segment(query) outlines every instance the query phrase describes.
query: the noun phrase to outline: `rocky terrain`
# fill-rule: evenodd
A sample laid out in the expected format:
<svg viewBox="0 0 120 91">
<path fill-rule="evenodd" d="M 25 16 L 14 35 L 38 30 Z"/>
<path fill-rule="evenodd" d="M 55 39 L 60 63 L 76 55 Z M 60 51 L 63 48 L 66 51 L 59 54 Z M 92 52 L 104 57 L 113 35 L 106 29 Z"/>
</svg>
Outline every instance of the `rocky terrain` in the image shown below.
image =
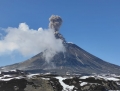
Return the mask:
<svg viewBox="0 0 120 91">
<path fill-rule="evenodd" d="M 114 74 L 94 74 L 87 76 L 78 75 L 72 76 L 68 74 L 60 76 L 58 75 L 48 73 L 44 74 L 29 74 L 19 70 L 15 70 L 13 71 L 5 72 L 1 72 L 0 77 L 0 91 L 108 91 L 112 90 L 115 91 L 119 91 L 120 89 L 120 76 L 118 76 Z"/>
</svg>

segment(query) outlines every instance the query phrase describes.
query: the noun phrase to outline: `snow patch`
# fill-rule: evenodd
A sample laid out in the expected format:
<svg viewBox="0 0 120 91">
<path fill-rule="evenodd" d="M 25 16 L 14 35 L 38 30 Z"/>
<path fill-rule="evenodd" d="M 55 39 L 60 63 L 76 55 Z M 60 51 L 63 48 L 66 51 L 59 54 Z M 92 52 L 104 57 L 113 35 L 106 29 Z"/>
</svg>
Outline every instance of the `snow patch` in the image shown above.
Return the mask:
<svg viewBox="0 0 120 91">
<path fill-rule="evenodd" d="M 67 78 L 59 77 L 54 77 L 59 80 L 60 84 L 63 86 L 63 90 L 61 91 L 66 91 L 66 89 L 69 89 L 69 91 L 72 91 L 74 87 L 75 86 L 70 86 L 65 84 L 63 81 L 64 80 Z"/>
<path fill-rule="evenodd" d="M 44 80 L 50 80 L 50 78 L 41 78 Z"/>
<path fill-rule="evenodd" d="M 15 70 L 10 70 L 10 72 L 18 72 Z"/>
<path fill-rule="evenodd" d="M 113 77 L 109 77 L 111 78 L 107 78 L 107 80 L 118 81 L 120 81 L 120 79 L 115 78 Z"/>
<path fill-rule="evenodd" d="M 109 80 L 110 81 L 120 81 L 120 79 L 113 77 L 108 76 L 110 77 L 107 76 L 102 76 L 99 75 L 95 76 L 83 76 L 79 78 L 82 79 L 86 79 L 92 77 L 96 79 L 100 79 L 101 78 L 107 81 Z"/>
<path fill-rule="evenodd" d="M 87 82 L 83 82 L 79 85 L 81 86 L 85 86 L 83 85 L 89 84 Z"/>
<path fill-rule="evenodd" d="M 13 77 L 9 75 L 5 75 L 2 77 L 0 77 L 0 81 L 9 81 L 13 79 L 20 79 L 25 78 L 21 76 L 17 77 Z"/>
<path fill-rule="evenodd" d="M 38 74 L 31 74 L 27 75 L 28 78 L 32 78 L 34 76 L 41 75 L 37 73 Z"/>
<path fill-rule="evenodd" d="M 85 79 L 91 77 L 89 76 L 84 76 L 80 77 L 80 79 Z"/>
</svg>

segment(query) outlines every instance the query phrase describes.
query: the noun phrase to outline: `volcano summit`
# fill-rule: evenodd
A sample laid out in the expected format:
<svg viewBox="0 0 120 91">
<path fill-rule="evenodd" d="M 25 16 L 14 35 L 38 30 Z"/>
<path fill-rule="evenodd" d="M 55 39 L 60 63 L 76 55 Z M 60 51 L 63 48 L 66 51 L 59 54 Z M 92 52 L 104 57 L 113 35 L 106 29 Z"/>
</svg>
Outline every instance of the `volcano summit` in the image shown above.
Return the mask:
<svg viewBox="0 0 120 91">
<path fill-rule="evenodd" d="M 38 72 L 56 72 L 58 74 L 66 74 L 66 72 L 69 72 L 70 74 L 77 73 L 82 74 L 103 73 L 120 74 L 120 66 L 119 66 L 106 62 L 103 60 L 89 53 L 81 48 L 75 44 L 70 43 L 66 42 L 65 38 L 59 33 L 59 29 L 62 23 L 62 20 L 60 16 L 53 15 L 48 19 L 50 20 L 49 27 L 53 32 L 54 35 L 57 40 L 61 40 L 62 41 L 62 45 L 61 50 L 55 51 L 51 48 L 46 49 L 43 51 L 39 53 L 33 57 L 23 62 L 3 67 L 0 68 L 0 70 L 8 70 L 17 69 L 24 70 L 35 73 Z M 48 47 L 52 45 L 47 45 Z M 55 45 L 59 46 L 58 44 Z"/>
</svg>

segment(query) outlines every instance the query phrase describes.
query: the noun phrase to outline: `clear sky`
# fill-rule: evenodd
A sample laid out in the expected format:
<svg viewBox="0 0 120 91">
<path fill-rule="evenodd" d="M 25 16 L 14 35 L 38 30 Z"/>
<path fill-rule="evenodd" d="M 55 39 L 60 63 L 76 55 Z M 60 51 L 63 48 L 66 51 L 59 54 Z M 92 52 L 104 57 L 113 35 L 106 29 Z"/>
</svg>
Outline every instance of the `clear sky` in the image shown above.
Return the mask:
<svg viewBox="0 0 120 91">
<path fill-rule="evenodd" d="M 37 30 L 40 27 L 44 28 L 42 29 L 47 29 L 48 27 L 49 22 L 49 18 L 52 14 L 59 15 L 63 19 L 63 23 L 60 29 L 61 34 L 65 37 L 66 41 L 75 43 L 76 44 L 80 47 L 92 54 L 108 62 L 115 64 L 120 65 L 120 0 L 0 0 L 0 36 L 6 36 L 6 34 L 4 30 L 1 29 L 3 28 L 14 27 L 18 28 L 19 24 L 21 23 L 25 23 L 31 28 L 29 29 L 33 29 Z M 0 56 L 0 66 L 8 65 L 14 63 L 21 62 L 29 58 L 34 55 L 27 56 L 23 56 L 23 55 L 19 53 L 14 51 L 15 52 L 1 53 Z"/>
</svg>

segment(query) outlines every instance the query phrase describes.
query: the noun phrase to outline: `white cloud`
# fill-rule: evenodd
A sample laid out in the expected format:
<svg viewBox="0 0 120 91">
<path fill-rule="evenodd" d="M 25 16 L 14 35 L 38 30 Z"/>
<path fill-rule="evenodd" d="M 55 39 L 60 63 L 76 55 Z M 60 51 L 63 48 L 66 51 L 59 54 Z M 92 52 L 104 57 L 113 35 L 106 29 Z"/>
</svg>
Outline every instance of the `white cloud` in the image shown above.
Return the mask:
<svg viewBox="0 0 120 91">
<path fill-rule="evenodd" d="M 3 36 L 1 32 L 0 34 L 0 40 L 4 39 L 3 38 Z"/>
<path fill-rule="evenodd" d="M 23 55 L 25 56 L 34 55 L 43 51 L 47 50 L 47 54 L 46 52 L 44 55 L 47 61 L 50 57 L 51 58 L 58 52 L 63 52 L 65 50 L 63 44 L 62 45 L 62 40 L 58 39 L 56 39 L 54 35 L 53 30 L 49 29 L 42 30 L 44 29 L 40 28 L 37 30 L 31 29 L 30 30 L 28 25 L 24 23 L 20 23 L 18 28 L 14 28 L 10 27 L 6 29 L 7 33 L 7 35 L 1 40 L 0 41 L 0 54 L 6 54 L 8 52 L 12 52 L 17 50 L 18 51 Z"/>
</svg>

